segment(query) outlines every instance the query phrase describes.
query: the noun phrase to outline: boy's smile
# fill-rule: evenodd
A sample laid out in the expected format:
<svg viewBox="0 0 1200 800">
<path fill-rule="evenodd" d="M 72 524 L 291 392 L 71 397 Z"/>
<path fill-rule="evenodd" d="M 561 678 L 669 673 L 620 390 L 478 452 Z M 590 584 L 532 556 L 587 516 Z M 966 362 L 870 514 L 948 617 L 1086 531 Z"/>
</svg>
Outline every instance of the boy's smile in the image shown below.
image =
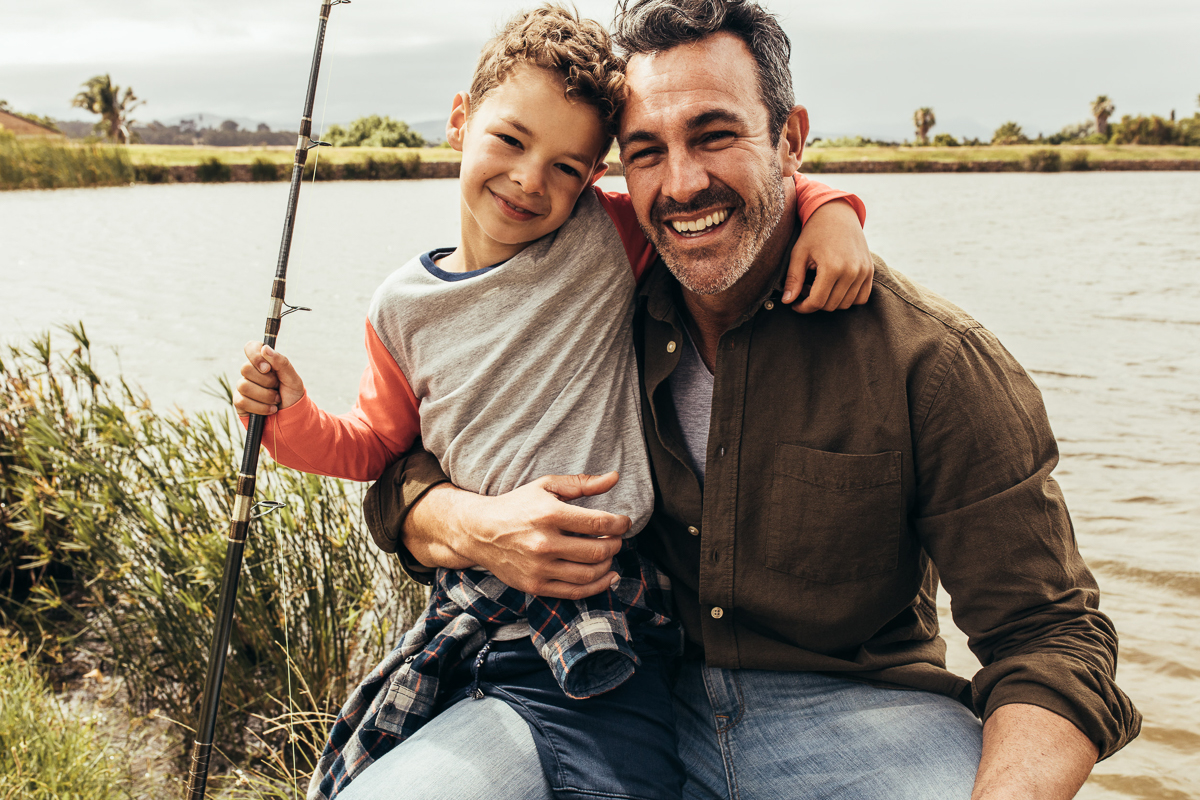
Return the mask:
<svg viewBox="0 0 1200 800">
<path fill-rule="evenodd" d="M 460 175 L 462 246 L 438 265 L 450 271 L 469 271 L 497 264 L 514 256 L 532 242 L 558 229 L 569 218 L 578 196 L 606 170 L 599 152 L 606 138 L 598 111 L 591 105 L 566 98 L 563 79 L 551 71 L 527 64 L 517 67 L 478 103 L 464 93 L 457 94 L 447 128 L 448 143 L 463 153 Z"/>
</svg>

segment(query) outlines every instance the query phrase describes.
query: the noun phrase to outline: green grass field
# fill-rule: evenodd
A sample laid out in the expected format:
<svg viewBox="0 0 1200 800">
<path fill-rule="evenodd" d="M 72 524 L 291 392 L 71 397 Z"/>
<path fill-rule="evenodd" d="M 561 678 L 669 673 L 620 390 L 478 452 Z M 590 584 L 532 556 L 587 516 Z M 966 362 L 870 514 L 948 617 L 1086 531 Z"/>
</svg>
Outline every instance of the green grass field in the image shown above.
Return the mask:
<svg viewBox="0 0 1200 800">
<path fill-rule="evenodd" d="M 1091 162 L 1119 160 L 1200 160 L 1200 148 L 1168 146 L 1116 145 L 1069 145 L 1053 146 L 1030 144 L 1031 145 L 964 147 L 916 147 L 806 148 L 805 161 L 843 162 L 850 161 L 1002 161 L 1021 162 L 1034 152 L 1049 150 L 1060 153 L 1064 161 L 1077 153 L 1086 152 Z M 288 146 L 262 147 L 206 147 L 147 145 L 131 145 L 127 149 L 133 165 L 196 165 L 214 157 L 225 164 L 249 164 L 260 158 L 273 163 L 291 164 L 294 150 Z M 368 157 L 383 159 L 399 157 L 415 152 L 423 162 L 460 161 L 461 153 L 449 148 L 320 148 L 319 159 L 338 164 L 364 161 Z M 616 149 L 609 156 L 610 161 L 617 161 Z"/>
</svg>

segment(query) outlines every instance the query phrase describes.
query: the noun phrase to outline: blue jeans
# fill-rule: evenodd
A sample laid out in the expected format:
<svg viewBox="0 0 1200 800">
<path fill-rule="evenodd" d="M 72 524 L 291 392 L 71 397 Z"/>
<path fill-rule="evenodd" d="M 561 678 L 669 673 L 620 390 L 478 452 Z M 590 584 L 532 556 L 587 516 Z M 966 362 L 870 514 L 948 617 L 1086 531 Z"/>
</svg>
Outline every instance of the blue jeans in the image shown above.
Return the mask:
<svg viewBox="0 0 1200 800">
<path fill-rule="evenodd" d="M 684 661 L 674 693 L 681 756 L 688 772 L 686 800 L 948 800 L 969 798 L 981 752 L 981 723 L 956 700 L 926 692 L 885 689 L 818 674 L 708 668 L 697 660 Z M 546 781 L 532 733 L 522 717 L 501 699 L 490 697 L 456 703 L 363 773 L 338 797 L 343 800 L 547 800 L 553 796 Z"/>
<path fill-rule="evenodd" d="M 689 774 L 684 797 L 690 800 L 771 798 L 785 800 L 969 800 L 981 753 L 981 723 L 966 707 L 951 698 L 922 691 L 886 689 L 820 674 L 710 668 L 694 658 L 684 661 L 675 690 L 676 718 L 682 758 Z"/>
</svg>

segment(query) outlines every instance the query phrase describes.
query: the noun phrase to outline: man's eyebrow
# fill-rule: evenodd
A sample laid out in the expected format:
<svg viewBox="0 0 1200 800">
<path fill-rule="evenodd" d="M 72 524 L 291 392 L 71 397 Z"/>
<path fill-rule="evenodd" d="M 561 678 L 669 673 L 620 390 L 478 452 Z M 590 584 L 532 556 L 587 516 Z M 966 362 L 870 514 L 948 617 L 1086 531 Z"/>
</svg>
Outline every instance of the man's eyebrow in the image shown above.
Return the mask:
<svg viewBox="0 0 1200 800">
<path fill-rule="evenodd" d="M 687 130 L 694 131 L 715 123 L 725 123 L 740 126 L 745 126 L 746 122 L 743 117 L 731 111 L 724 109 L 715 109 L 701 113 L 687 121 Z M 619 139 L 619 144 L 623 147 L 627 145 L 642 142 L 656 141 L 659 137 L 646 130 L 635 130 Z"/>
<path fill-rule="evenodd" d="M 690 119 L 687 124 L 688 131 L 694 131 L 714 123 L 726 123 L 736 125 L 745 125 L 745 120 L 739 115 L 726 109 L 715 109 L 700 114 Z"/>
<path fill-rule="evenodd" d="M 648 131 L 644 130 L 636 130 L 620 138 L 619 143 L 622 147 L 628 144 L 640 142 L 655 141 L 657 137 Z"/>
</svg>

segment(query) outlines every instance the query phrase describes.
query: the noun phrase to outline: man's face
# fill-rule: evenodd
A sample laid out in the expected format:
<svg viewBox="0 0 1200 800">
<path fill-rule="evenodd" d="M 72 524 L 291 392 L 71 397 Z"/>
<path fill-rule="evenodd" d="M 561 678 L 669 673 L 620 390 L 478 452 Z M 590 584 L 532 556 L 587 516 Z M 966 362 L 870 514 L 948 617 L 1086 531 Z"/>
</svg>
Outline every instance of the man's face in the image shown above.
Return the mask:
<svg viewBox="0 0 1200 800">
<path fill-rule="evenodd" d="M 708 295 L 724 292 L 748 271 L 779 222 L 784 206 L 781 148 L 772 141 L 768 113 L 760 95 L 754 58 L 744 43 L 733 34 L 722 33 L 660 53 L 632 57 L 627 68 L 627 99 L 621 122 L 620 143 L 629 191 L 641 226 L 683 287 L 697 294 Z"/>
</svg>

